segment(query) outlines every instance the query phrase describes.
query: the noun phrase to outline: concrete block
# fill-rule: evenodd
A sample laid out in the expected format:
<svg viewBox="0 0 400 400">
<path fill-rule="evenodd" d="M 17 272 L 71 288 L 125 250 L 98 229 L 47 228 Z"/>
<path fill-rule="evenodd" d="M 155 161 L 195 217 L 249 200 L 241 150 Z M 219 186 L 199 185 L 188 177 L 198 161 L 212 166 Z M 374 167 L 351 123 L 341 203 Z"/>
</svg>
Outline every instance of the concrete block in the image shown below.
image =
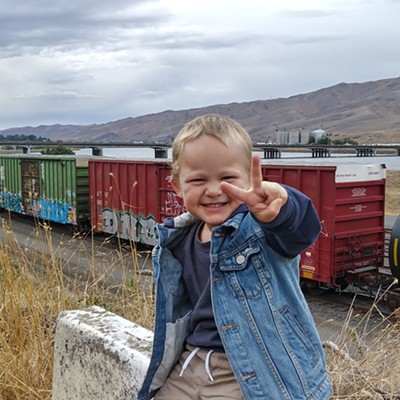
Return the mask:
<svg viewBox="0 0 400 400">
<path fill-rule="evenodd" d="M 148 366 L 152 348 L 153 333 L 145 328 L 98 307 L 92 307 L 86 310 L 62 312 L 59 316 L 56 329 L 55 342 L 52 400 L 133 400 L 141 384 Z"/>
</svg>

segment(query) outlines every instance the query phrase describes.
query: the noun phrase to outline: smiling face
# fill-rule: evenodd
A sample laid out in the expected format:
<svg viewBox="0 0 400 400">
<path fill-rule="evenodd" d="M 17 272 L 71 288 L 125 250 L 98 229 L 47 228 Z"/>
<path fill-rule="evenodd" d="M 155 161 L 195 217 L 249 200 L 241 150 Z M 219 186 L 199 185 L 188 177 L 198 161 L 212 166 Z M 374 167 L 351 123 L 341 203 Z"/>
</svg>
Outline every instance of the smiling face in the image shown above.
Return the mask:
<svg viewBox="0 0 400 400">
<path fill-rule="evenodd" d="M 207 135 L 201 135 L 200 137 L 186 143 L 179 158 L 179 176 L 173 181 L 173 185 L 179 197 L 181 197 L 187 210 L 195 216 L 206 223 L 202 233 L 202 240 L 207 240 L 213 227 L 221 224 L 228 219 L 240 204 L 239 200 L 230 198 L 220 189 L 220 183 L 225 181 L 244 189 L 249 189 L 249 163 L 247 154 L 240 145 L 234 144 L 227 146 L 213 136 Z"/>
</svg>

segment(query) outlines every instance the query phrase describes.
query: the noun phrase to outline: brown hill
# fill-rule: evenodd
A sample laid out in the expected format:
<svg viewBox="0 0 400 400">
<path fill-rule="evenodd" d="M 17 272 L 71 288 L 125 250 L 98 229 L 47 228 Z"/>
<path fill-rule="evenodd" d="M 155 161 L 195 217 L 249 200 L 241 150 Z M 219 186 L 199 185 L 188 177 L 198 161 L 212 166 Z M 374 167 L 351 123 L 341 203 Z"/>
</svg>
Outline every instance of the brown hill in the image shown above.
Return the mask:
<svg viewBox="0 0 400 400">
<path fill-rule="evenodd" d="M 310 132 L 320 127 L 332 135 L 332 139 L 347 137 L 354 139 L 361 143 L 400 143 L 400 77 L 362 83 L 341 83 L 334 86 L 309 93 L 278 99 L 216 105 L 200 108 L 176 111 L 167 111 L 100 124 L 85 126 L 62 125 L 16 128 L 1 131 L 2 135 L 15 134 L 23 134 L 47 137 L 52 139 L 102 142 L 133 141 L 157 141 L 169 143 L 185 123 L 194 117 L 207 113 L 218 113 L 229 116 L 239 121 L 249 132 L 255 141 L 274 140 L 278 132 L 289 131 L 297 132 L 299 131 Z"/>
</svg>

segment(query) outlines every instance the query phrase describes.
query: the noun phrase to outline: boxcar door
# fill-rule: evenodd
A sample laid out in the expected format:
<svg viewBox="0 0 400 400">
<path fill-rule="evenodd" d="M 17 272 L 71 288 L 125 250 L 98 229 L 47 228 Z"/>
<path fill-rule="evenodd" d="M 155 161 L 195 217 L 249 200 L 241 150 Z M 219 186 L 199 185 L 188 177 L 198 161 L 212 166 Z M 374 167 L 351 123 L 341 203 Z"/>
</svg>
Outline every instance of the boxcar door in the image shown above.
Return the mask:
<svg viewBox="0 0 400 400">
<path fill-rule="evenodd" d="M 29 215 L 35 215 L 34 204 L 34 200 L 40 196 L 40 165 L 39 161 L 29 160 L 21 160 L 22 184 L 22 201 L 24 212 Z"/>
</svg>

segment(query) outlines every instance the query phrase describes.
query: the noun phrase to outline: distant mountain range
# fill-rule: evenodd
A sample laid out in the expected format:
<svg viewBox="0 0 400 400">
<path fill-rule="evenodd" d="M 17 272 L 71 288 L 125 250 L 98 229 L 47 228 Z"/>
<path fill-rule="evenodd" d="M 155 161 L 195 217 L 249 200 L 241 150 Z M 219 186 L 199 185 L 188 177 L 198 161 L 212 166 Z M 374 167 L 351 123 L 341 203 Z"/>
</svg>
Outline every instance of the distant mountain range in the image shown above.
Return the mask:
<svg viewBox="0 0 400 400">
<path fill-rule="evenodd" d="M 284 98 L 215 105 L 199 108 L 175 111 L 170 110 L 137 117 L 132 117 L 106 123 L 81 126 L 77 125 L 62 125 L 58 124 L 34 127 L 13 128 L 0 131 L 4 135 L 24 134 L 46 137 L 52 140 L 89 141 L 101 143 L 124 142 L 130 143 L 136 141 L 170 143 L 185 123 L 197 116 L 208 113 L 217 113 L 229 116 L 238 121 L 247 129 L 255 142 L 270 140 L 274 141 L 280 132 L 310 132 L 320 127 L 335 138 L 349 137 L 361 143 L 400 143 L 400 77 L 362 83 L 342 83 L 312 92 Z"/>
</svg>

